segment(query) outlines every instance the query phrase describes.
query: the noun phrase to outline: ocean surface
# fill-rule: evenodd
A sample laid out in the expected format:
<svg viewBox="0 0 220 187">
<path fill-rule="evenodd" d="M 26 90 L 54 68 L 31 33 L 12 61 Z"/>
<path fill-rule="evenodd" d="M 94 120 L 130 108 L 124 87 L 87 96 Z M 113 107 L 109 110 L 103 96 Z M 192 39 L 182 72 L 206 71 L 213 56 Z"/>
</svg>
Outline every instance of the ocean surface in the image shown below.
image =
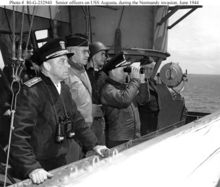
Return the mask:
<svg viewBox="0 0 220 187">
<path fill-rule="evenodd" d="M 189 74 L 191 75 L 187 75 L 189 81 L 185 83 L 185 88 L 182 93 L 185 99 L 186 106 L 189 111 L 206 112 L 212 113 L 218 110 L 220 110 L 220 75 L 207 75 Z"/>
</svg>

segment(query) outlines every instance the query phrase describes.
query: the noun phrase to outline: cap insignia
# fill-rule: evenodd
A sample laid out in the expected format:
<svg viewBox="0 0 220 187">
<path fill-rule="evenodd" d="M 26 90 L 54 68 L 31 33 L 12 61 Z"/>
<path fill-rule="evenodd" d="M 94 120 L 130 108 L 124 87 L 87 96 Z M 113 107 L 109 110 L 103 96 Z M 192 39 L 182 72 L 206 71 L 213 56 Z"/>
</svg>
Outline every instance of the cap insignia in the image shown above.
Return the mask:
<svg viewBox="0 0 220 187">
<path fill-rule="evenodd" d="M 59 43 L 62 50 L 65 50 L 65 42 L 64 41 L 60 41 Z"/>
</svg>

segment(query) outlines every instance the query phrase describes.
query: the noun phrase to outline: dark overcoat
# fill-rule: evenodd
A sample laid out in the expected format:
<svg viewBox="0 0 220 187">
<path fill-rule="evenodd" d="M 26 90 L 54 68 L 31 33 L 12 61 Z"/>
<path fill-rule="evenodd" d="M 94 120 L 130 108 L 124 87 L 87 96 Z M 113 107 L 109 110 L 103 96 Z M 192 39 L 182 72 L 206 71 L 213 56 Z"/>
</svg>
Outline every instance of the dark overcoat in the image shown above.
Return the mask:
<svg viewBox="0 0 220 187">
<path fill-rule="evenodd" d="M 56 142 L 56 135 L 59 118 L 63 118 L 67 114 L 70 118 L 72 123 L 73 131 L 75 132 L 75 136 L 84 147 L 86 150 L 90 150 L 97 144 L 97 140 L 94 134 L 86 124 L 82 116 L 77 110 L 75 103 L 72 100 L 69 89 L 63 82 L 61 85 L 61 93 L 60 96 L 55 86 L 49 78 L 41 74 L 40 77 L 32 79 L 25 84 L 18 95 L 17 108 L 15 113 L 14 124 L 15 128 L 13 132 L 11 147 L 11 155 L 12 165 L 21 178 L 25 178 L 32 170 L 43 167 L 44 169 L 49 170 L 66 164 L 65 157 L 70 147 L 73 140 L 65 137 L 63 142 L 59 143 Z M 64 131 L 64 135 L 66 135 Z"/>
</svg>

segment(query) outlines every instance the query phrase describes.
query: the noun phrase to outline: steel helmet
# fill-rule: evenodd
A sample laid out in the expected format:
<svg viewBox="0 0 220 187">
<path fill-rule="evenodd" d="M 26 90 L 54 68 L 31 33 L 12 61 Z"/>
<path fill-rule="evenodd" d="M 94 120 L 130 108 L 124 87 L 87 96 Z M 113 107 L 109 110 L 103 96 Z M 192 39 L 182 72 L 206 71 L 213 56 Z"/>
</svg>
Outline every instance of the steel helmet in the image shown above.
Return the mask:
<svg viewBox="0 0 220 187">
<path fill-rule="evenodd" d="M 94 42 L 89 45 L 90 54 L 90 58 L 94 55 L 100 51 L 107 51 L 108 49 L 104 44 L 98 41 L 96 42 Z"/>
</svg>

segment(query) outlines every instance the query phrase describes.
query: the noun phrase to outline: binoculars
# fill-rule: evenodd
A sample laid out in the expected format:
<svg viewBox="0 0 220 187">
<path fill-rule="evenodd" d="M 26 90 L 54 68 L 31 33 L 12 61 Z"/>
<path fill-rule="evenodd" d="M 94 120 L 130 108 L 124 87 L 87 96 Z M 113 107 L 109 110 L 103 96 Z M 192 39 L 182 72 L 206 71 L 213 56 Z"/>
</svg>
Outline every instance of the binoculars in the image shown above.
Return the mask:
<svg viewBox="0 0 220 187">
<path fill-rule="evenodd" d="M 123 71 L 127 73 L 131 73 L 132 69 L 131 66 L 128 66 L 124 68 Z M 142 67 L 141 67 L 139 72 L 141 73 L 139 74 L 144 74 L 145 69 Z"/>
<path fill-rule="evenodd" d="M 57 143 L 61 143 L 65 138 L 66 136 L 69 139 L 73 138 L 75 134 L 75 132 L 73 130 L 71 119 L 67 116 L 66 116 L 62 118 L 60 116 L 59 121 L 59 123 L 58 121 L 56 132 L 55 139 Z"/>
</svg>

